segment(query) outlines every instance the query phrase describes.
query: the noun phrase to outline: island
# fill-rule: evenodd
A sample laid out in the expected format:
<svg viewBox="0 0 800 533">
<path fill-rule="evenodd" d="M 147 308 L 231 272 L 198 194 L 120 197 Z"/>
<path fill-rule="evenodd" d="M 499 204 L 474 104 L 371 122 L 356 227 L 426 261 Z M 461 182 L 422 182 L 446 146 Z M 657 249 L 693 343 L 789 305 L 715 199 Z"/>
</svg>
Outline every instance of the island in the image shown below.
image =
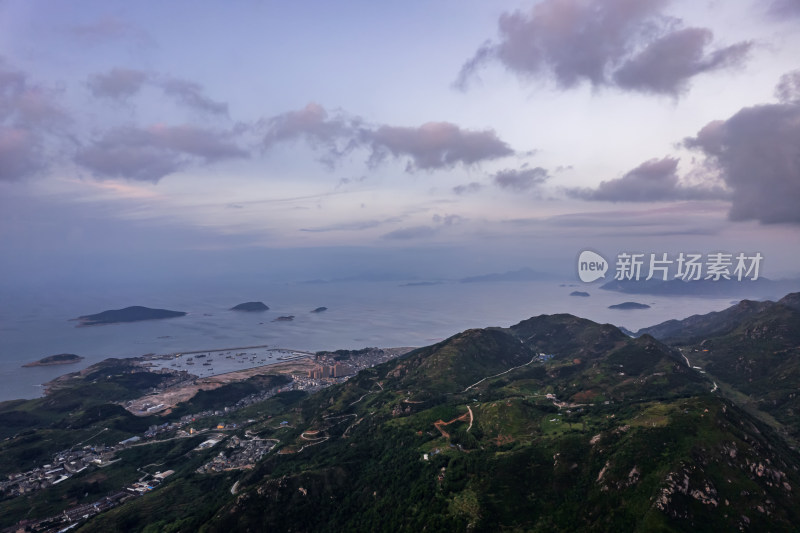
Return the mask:
<svg viewBox="0 0 800 533">
<path fill-rule="evenodd" d="M 293 315 L 289 315 L 287 316 L 280 316 L 273 320 L 273 322 L 280 321 L 290 321 L 294 320 L 294 316 Z"/>
<path fill-rule="evenodd" d="M 108 324 L 123 323 L 185 316 L 187 312 L 174 311 L 162 309 L 154 309 L 141 306 L 133 306 L 122 309 L 116 310 L 108 310 L 100 313 L 78 317 L 77 320 L 81 323 L 76 327 Z"/>
<path fill-rule="evenodd" d="M 591 295 L 587 292 L 581 291 L 572 291 L 570 294 L 570 296 L 582 297 L 588 297 Z"/>
<path fill-rule="evenodd" d="M 84 357 L 73 354 L 62 353 L 45 357 L 36 361 L 24 364 L 22 367 L 51 366 L 56 365 L 78 363 L 84 359 Z"/>
<path fill-rule="evenodd" d="M 632 310 L 645 309 L 649 309 L 650 307 L 649 305 L 635 302 L 624 302 L 622 303 L 608 306 L 609 309 Z"/>
<path fill-rule="evenodd" d="M 234 311 L 257 312 L 269 310 L 269 307 L 260 301 L 255 301 L 251 302 L 246 302 L 237 305 L 230 309 Z"/>
<path fill-rule="evenodd" d="M 313 313 L 320 313 L 325 311 L 329 308 L 325 307 L 319 307 L 311 311 Z"/>
</svg>

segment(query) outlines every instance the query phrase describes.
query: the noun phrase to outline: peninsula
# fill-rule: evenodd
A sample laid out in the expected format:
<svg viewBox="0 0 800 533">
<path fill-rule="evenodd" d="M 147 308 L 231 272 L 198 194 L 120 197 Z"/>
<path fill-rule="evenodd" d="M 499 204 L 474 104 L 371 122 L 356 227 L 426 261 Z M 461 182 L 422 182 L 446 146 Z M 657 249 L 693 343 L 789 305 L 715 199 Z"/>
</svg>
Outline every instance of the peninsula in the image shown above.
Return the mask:
<svg viewBox="0 0 800 533">
<path fill-rule="evenodd" d="M 133 306 L 122 309 L 116 310 L 108 310 L 100 313 L 78 317 L 76 320 L 80 322 L 78 327 L 95 325 L 110 324 L 132 322 L 147 320 L 162 319 L 184 316 L 188 313 L 161 309 L 154 309 L 141 306 Z"/>
</svg>

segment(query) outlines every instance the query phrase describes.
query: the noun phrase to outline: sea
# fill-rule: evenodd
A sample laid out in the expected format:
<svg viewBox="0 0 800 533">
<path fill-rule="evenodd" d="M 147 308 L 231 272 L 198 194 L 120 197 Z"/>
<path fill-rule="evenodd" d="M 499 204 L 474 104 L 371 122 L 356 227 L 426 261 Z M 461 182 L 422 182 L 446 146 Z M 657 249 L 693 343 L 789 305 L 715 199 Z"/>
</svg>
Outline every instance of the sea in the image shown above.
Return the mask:
<svg viewBox="0 0 800 533">
<path fill-rule="evenodd" d="M 42 383 L 110 357 L 125 358 L 151 354 L 163 355 L 187 352 L 212 351 L 254 346 L 266 347 L 241 361 L 216 355 L 213 374 L 270 363 L 294 350 L 307 352 L 370 347 L 417 347 L 433 344 L 464 330 L 492 326 L 508 327 L 527 318 L 543 314 L 568 313 L 602 323 L 610 323 L 634 331 L 660 322 L 721 310 L 732 305 L 732 298 L 676 296 L 626 295 L 576 283 L 540 282 L 491 282 L 477 283 L 445 282 L 428 284 L 348 281 L 337 282 L 162 285 L 150 287 L 80 288 L 0 289 L 0 401 L 35 398 L 43 394 Z M 136 305 L 187 312 L 186 316 L 168 319 L 77 328 L 76 317 Z M 81 355 L 85 359 L 77 364 L 22 368 L 23 364 L 62 352 Z M 252 313 L 229 310 L 232 306 L 249 301 L 263 301 L 271 309 Z M 651 306 L 647 310 L 612 310 L 607 306 L 633 300 Z M 209 374 L 211 365 L 197 365 L 197 373 Z M 569 295 L 575 290 L 590 292 L 589 298 Z M 274 321 L 280 316 L 294 316 L 292 321 Z M 318 307 L 328 307 L 325 312 L 311 312 Z"/>
</svg>

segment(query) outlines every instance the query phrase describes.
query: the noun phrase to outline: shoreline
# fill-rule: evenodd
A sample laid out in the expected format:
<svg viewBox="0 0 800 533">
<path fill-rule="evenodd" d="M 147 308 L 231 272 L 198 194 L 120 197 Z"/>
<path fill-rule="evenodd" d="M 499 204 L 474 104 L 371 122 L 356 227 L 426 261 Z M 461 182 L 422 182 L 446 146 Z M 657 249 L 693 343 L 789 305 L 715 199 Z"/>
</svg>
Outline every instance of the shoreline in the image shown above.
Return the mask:
<svg viewBox="0 0 800 533">
<path fill-rule="evenodd" d="M 184 369 L 180 372 L 187 372 L 187 381 L 166 388 L 158 392 L 146 394 L 124 403 L 123 407 L 135 416 L 160 415 L 169 413 L 175 406 L 190 399 L 202 390 L 209 391 L 231 383 L 243 381 L 257 376 L 270 375 L 290 375 L 294 379 L 298 377 L 305 378 L 309 372 L 318 367 L 317 355 L 306 352 L 285 350 L 280 349 L 285 352 L 299 354 L 285 359 L 251 367 L 212 374 L 201 377 Z M 409 347 L 396 347 L 394 348 L 377 348 L 382 352 L 391 354 L 393 359 L 414 349 Z M 136 363 L 150 371 L 154 371 L 153 367 L 141 359 Z"/>
<path fill-rule="evenodd" d="M 206 353 L 223 352 L 238 350 L 269 348 L 275 351 L 281 351 L 304 354 L 305 356 L 315 355 L 315 353 L 301 350 L 277 347 L 271 347 L 271 345 L 264 344 L 262 345 L 244 346 L 197 350 L 185 351 L 179 351 L 163 354 L 150 354 L 133 357 L 136 358 L 145 358 L 146 360 L 150 360 L 173 358 L 183 355 L 189 355 Z"/>
</svg>

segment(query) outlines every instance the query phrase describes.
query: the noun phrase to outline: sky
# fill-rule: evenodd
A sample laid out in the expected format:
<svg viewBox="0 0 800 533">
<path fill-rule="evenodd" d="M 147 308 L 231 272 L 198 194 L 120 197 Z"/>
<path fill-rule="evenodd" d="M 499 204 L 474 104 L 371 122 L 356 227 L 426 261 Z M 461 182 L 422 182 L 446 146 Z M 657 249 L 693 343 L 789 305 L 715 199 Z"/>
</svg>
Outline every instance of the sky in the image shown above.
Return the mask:
<svg viewBox="0 0 800 533">
<path fill-rule="evenodd" d="M 214 279 L 227 276 L 260 276 L 281 281 L 349 277 L 412 279 L 452 278 L 526 268 L 575 277 L 575 257 L 586 248 L 611 256 L 622 251 L 649 253 L 762 253 L 762 275 L 775 278 L 800 274 L 800 0 L 593 0 L 386 2 L 153 2 L 0 0 L 0 284 L 72 284 Z"/>
</svg>

